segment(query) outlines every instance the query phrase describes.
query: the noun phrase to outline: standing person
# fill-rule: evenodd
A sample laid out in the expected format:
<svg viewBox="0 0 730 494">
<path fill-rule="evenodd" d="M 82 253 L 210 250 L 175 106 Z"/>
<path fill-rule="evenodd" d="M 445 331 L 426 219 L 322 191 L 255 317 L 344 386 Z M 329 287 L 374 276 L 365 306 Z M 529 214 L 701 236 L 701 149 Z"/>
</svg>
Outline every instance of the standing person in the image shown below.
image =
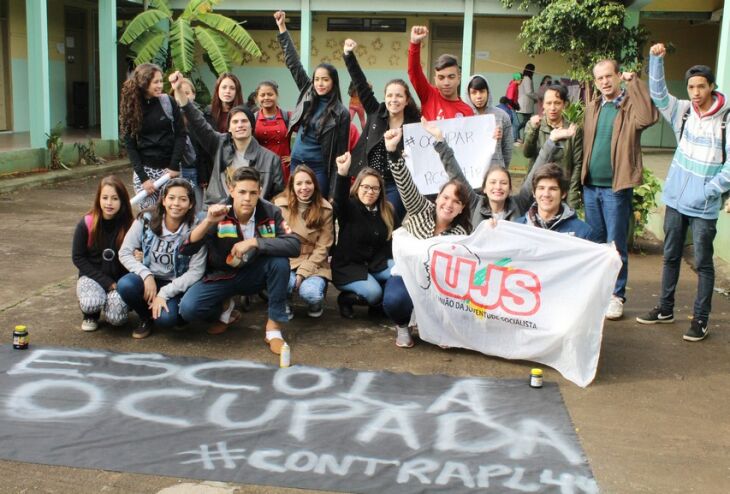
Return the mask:
<svg viewBox="0 0 730 494">
<path fill-rule="evenodd" d="M 228 181 L 235 170 L 241 167 L 251 167 L 257 169 L 260 173 L 264 197 L 271 198 L 283 189 L 283 179 L 280 160 L 277 155 L 259 145 L 254 136 L 256 119 L 246 106 L 233 107 L 229 112 L 229 125 L 227 133 L 220 133 L 213 129 L 193 102 L 189 101 L 182 88 L 182 76 L 178 71 L 168 77 L 174 91 L 175 97 L 188 121 L 189 129 L 206 153 L 213 157 L 214 166 L 205 195 L 205 206 L 224 202 L 229 193 Z"/>
<path fill-rule="evenodd" d="M 254 136 L 260 145 L 273 152 L 280 157 L 284 183 L 289 181 L 291 153 L 290 139 L 288 133 L 288 126 L 292 112 L 281 109 L 278 105 L 278 84 L 273 81 L 262 81 L 256 88 L 257 99 L 260 109 L 255 115 L 256 119 Z"/>
<path fill-rule="evenodd" d="M 180 164 L 185 146 L 186 131 L 178 106 L 167 94 L 163 94 L 162 70 L 157 65 L 146 63 L 136 67 L 131 77 L 122 84 L 120 108 L 120 131 L 126 147 L 128 155 L 134 169 L 133 178 L 134 192 L 138 193 L 144 190 L 148 195 L 140 204 L 141 209 L 150 207 L 156 203 L 158 196 L 154 184 L 156 180 L 166 173 L 173 177 L 179 175 Z"/>
<path fill-rule="evenodd" d="M 337 301 L 341 317 L 350 319 L 354 318 L 353 306 L 357 304 L 377 309 L 382 303 L 384 285 L 390 277 L 390 271 L 393 265 L 392 254 L 392 235 L 395 225 L 394 209 L 384 193 L 386 185 L 382 176 L 376 169 L 367 166 L 361 169 L 350 187 L 350 177 L 351 153 L 346 153 L 338 158 L 338 174 L 333 203 L 339 226 L 337 241 L 332 257 L 333 282 L 340 292 Z"/>
<path fill-rule="evenodd" d="M 338 72 L 334 66 L 323 63 L 315 67 L 312 79 L 307 75 L 299 59 L 299 55 L 287 30 L 285 12 L 277 11 L 274 15 L 279 31 L 277 38 L 283 50 L 286 64 L 300 92 L 296 107 L 289 123 L 289 132 L 298 129 L 292 152 L 291 167 L 306 163 L 315 173 L 324 197 L 329 198 L 336 179 L 336 158 L 348 150 L 350 126 L 350 117 L 348 109 L 343 105 L 340 90 Z"/>
<path fill-rule="evenodd" d="M 129 196 L 123 181 L 112 175 L 103 178 L 99 183 L 92 207 L 78 223 L 73 237 L 72 252 L 72 261 L 79 271 L 79 278 L 77 282 L 77 295 L 83 316 L 81 327 L 82 331 L 96 331 L 103 310 L 107 322 L 118 327 L 127 321 L 128 308 L 117 291 L 117 282 L 127 272 L 120 262 L 118 253 L 125 236 L 133 221 Z"/>
<path fill-rule="evenodd" d="M 544 95 L 544 116 L 533 115 L 526 126 L 523 153 L 525 157 L 529 159 L 529 167 L 533 166 L 541 148 L 550 138 L 551 132 L 555 129 L 567 129 L 571 124 L 563 116 L 563 111 L 568 103 L 568 90 L 563 84 L 555 84 L 548 87 Z M 575 134 L 571 137 L 558 142 L 550 160 L 560 165 L 569 181 L 569 191 L 567 197 L 567 203 L 574 209 L 580 208 L 581 200 L 581 176 L 583 148 L 583 132 L 582 128 L 577 128 Z"/>
<path fill-rule="evenodd" d="M 703 65 L 695 65 L 687 71 L 685 77 L 689 100 L 680 100 L 669 93 L 665 82 L 664 67 L 665 46 L 659 42 L 650 48 L 650 95 L 657 108 L 672 126 L 678 143 L 663 190 L 662 199 L 665 204 L 663 269 L 660 302 L 648 315 L 635 318 L 641 324 L 670 323 L 674 321 L 673 308 L 687 230 L 691 227 L 694 246 L 695 265 L 698 276 L 697 290 L 690 327 L 683 336 L 684 341 L 702 341 L 708 334 L 708 323 L 714 286 L 713 242 L 716 234 L 716 223 L 722 203 L 721 195 L 730 189 L 730 167 L 727 130 L 730 107 L 725 95 L 716 90 L 715 77 L 711 69 Z"/>
<path fill-rule="evenodd" d="M 503 110 L 494 106 L 491 92 L 488 81 L 484 75 L 476 74 L 469 79 L 465 93 L 465 100 L 473 108 L 475 115 L 494 114 L 496 126 L 494 138 L 498 141 L 491 159 L 491 164 L 505 167 L 509 167 L 511 160 L 513 148 L 513 140 L 511 116 Z"/>
<path fill-rule="evenodd" d="M 423 71 L 420 60 L 421 43 L 428 35 L 428 29 L 424 26 L 413 26 L 411 30 L 408 57 L 408 72 L 409 78 L 420 100 L 422 114 L 428 120 L 446 119 L 450 118 L 470 116 L 474 114 L 473 109 L 459 98 L 459 88 L 461 73 L 457 58 L 452 55 L 444 53 L 438 57 L 434 66 L 434 85 L 430 84 Z"/>
<path fill-rule="evenodd" d="M 518 87 L 518 101 L 519 107 L 517 110 L 517 115 L 519 122 L 519 126 L 517 130 L 517 139 L 520 143 L 520 133 L 534 113 L 535 103 L 537 100 L 537 95 L 534 90 L 533 80 L 535 65 L 529 62 L 525 67 L 522 73 L 521 81 Z"/>
<path fill-rule="evenodd" d="M 223 322 L 222 315 L 223 302 L 236 295 L 254 295 L 265 288 L 268 293 L 268 319 L 265 326 L 265 341 L 273 353 L 279 354 L 284 343 L 281 324 L 289 321 L 286 311 L 287 289 L 290 276 L 289 258 L 299 255 L 300 243 L 284 221 L 280 209 L 261 198 L 261 184 L 258 172 L 254 168 L 246 167 L 235 170 L 230 183 L 230 195 L 224 204 L 211 205 L 207 211 L 207 216 L 191 232 L 181 249 L 181 253 L 192 254 L 207 246 L 208 254 L 205 277 L 188 290 L 180 304 L 180 313 L 186 321 L 206 320 Z M 229 316 L 233 310 L 233 304 L 229 303 L 225 312 L 227 323 L 208 333 L 218 334 L 226 330 L 229 323 L 236 319 Z"/>
<path fill-rule="evenodd" d="M 195 222 L 195 196 L 191 184 L 182 178 L 169 180 L 163 187 L 160 198 L 154 209 L 143 212 L 128 231 L 119 252 L 120 261 L 129 272 L 119 280 L 117 289 L 125 303 L 140 316 L 140 325 L 133 330 L 132 338 L 143 339 L 150 335 L 153 325 L 160 327 L 173 327 L 181 323 L 178 312 L 179 301 L 186 290 L 201 278 L 205 270 L 205 250 L 190 256 L 181 253 L 180 247 Z M 142 250 L 143 257 L 140 262 L 135 256 L 135 250 Z"/>
<path fill-rule="evenodd" d="M 243 105 L 244 103 L 242 86 L 237 76 L 231 72 L 227 72 L 222 74 L 217 78 L 212 97 L 211 104 L 206 107 L 204 111 L 205 117 L 211 127 L 219 132 L 223 133 L 228 131 L 229 113 L 232 108 Z"/>
<path fill-rule="evenodd" d="M 196 138 L 195 140 L 187 130 L 187 119 L 183 114 L 183 119 L 186 129 L 186 140 L 185 147 L 180 165 L 181 176 L 193 184 L 196 196 L 196 208 L 201 209 L 203 202 L 203 184 L 207 187 L 209 177 L 204 159 L 201 159 L 204 152 Z M 196 94 L 195 87 L 192 81 L 183 77 L 181 89 L 185 94 L 189 100 L 196 104 L 195 99 Z M 174 90 L 171 90 L 169 95 L 174 97 Z"/>
<path fill-rule="evenodd" d="M 500 98 L 500 105 L 506 105 L 509 109 L 509 113 L 511 118 L 513 137 L 513 143 L 518 144 L 522 142 L 519 139 L 519 121 L 517 116 L 517 112 L 520 108 L 518 101 L 519 85 L 522 78 L 522 74 L 518 72 L 512 75 L 512 78 L 508 84 L 504 98 Z"/>
<path fill-rule="evenodd" d="M 419 122 L 420 112 L 412 97 L 407 83 L 401 79 L 394 79 L 386 83 L 383 102 L 378 102 L 371 87 L 368 83 L 354 53 L 357 43 L 351 39 L 347 39 L 344 44 L 344 52 L 343 56 L 347 69 L 367 115 L 367 125 L 363 126 L 363 132 L 352 153 L 352 164 L 349 168 L 350 176 L 357 176 L 362 169 L 369 167 L 379 171 L 385 182 L 385 188 L 383 192 L 395 211 L 398 224 L 405 215 L 405 210 L 390 170 L 384 139 L 385 132 L 390 129 L 400 128 L 405 124 Z M 403 144 L 399 140 L 397 152 L 403 153 Z"/>
<path fill-rule="evenodd" d="M 551 76 L 547 75 L 542 79 L 537 91 L 537 100 L 535 108 L 535 114 L 542 116 L 543 114 L 543 102 L 545 93 L 550 85 L 554 84 L 553 83 Z"/>
<path fill-rule="evenodd" d="M 469 203 L 469 192 L 472 188 L 458 180 L 450 180 L 443 185 L 433 203 L 420 194 L 405 164 L 403 157 L 397 154 L 397 143 L 402 137 L 402 129 L 391 129 L 385 133 L 385 143 L 389 156 L 391 169 L 408 214 L 403 226 L 407 232 L 419 239 L 426 239 L 441 235 L 468 235 L 471 231 Z M 386 283 L 383 298 L 383 308 L 387 316 L 396 323 L 396 346 L 409 349 L 414 344 L 408 324 L 413 310 L 413 304 L 401 276 L 391 276 Z"/>
<path fill-rule="evenodd" d="M 283 217 L 293 233 L 298 236 L 301 246 L 298 256 L 290 259 L 290 274 L 288 288 L 289 295 L 296 291 L 307 304 L 309 317 L 316 318 L 322 316 L 327 284 L 332 277 L 329 261 L 329 250 L 333 243 L 334 237 L 333 209 L 331 204 L 322 197 L 314 172 L 305 165 L 300 165 L 294 169 L 284 192 L 274 200 L 274 204 L 280 208 Z M 290 306 L 286 308 L 289 316 L 293 317 Z"/>
<path fill-rule="evenodd" d="M 348 94 L 350 98 L 349 100 L 348 107 L 350 114 L 351 122 L 354 123 L 354 118 L 357 114 L 360 124 L 360 129 L 364 131 L 365 125 L 365 110 L 359 97 L 354 81 L 351 81 L 348 87 Z M 367 83 L 371 89 L 373 84 Z"/>
<path fill-rule="evenodd" d="M 620 73 L 618 63 L 614 60 L 604 60 L 598 62 L 593 69 L 595 84 L 599 91 L 599 95 L 586 105 L 584 121 L 583 163 L 581 174 L 586 221 L 602 244 L 614 242 L 622 260 L 622 265 L 606 315 L 607 319 L 614 320 L 622 318 L 628 274 L 628 235 L 632 206 L 633 187 L 641 185 L 643 168 L 640 141 L 642 131 L 655 123 L 659 116 L 657 109 L 653 106 L 647 86 L 633 73 Z M 625 90 L 620 86 L 623 80 L 626 85 Z"/>
</svg>

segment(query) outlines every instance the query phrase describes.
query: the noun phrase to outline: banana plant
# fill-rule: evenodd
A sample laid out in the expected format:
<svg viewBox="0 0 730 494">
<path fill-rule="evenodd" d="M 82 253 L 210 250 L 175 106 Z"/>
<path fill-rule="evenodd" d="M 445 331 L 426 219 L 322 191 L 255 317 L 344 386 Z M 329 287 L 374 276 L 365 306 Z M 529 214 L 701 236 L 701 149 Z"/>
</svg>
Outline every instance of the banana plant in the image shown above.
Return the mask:
<svg viewBox="0 0 730 494">
<path fill-rule="evenodd" d="M 190 0 L 182 12 L 176 18 L 167 0 L 150 0 L 147 9 L 133 18 L 118 41 L 122 44 L 130 46 L 135 55 L 134 61 L 135 65 L 151 62 L 189 74 L 195 66 L 196 46 L 199 46 L 207 57 L 213 70 L 218 74 L 229 72 L 234 65 L 243 65 L 246 52 L 257 58 L 261 55 L 261 51 L 249 34 L 240 24 L 233 19 L 213 12 L 213 7 L 221 0 Z"/>
<path fill-rule="evenodd" d="M 576 101 L 568 104 L 565 108 L 562 113 L 564 118 L 570 123 L 576 124 L 578 127 L 582 126 L 584 117 L 584 105 L 580 101 Z"/>
</svg>

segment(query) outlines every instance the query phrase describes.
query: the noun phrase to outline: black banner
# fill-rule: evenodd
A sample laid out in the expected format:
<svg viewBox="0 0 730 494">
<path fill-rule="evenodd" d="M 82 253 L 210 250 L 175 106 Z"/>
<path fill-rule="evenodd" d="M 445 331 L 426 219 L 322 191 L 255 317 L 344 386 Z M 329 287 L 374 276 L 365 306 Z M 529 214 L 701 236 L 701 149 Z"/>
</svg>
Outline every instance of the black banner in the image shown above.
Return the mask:
<svg viewBox="0 0 730 494">
<path fill-rule="evenodd" d="M 44 347 L 19 352 L 8 345 L 0 347 L 0 455 L 9 460 L 224 481 L 352 492 L 409 493 L 426 492 L 514 492 L 597 493 L 598 489 L 555 384 L 547 384 L 541 389 L 530 389 L 527 377 L 519 381 L 370 372 L 297 366 L 281 369 L 249 361 L 221 361 L 147 353 L 120 354 L 97 350 Z"/>
</svg>

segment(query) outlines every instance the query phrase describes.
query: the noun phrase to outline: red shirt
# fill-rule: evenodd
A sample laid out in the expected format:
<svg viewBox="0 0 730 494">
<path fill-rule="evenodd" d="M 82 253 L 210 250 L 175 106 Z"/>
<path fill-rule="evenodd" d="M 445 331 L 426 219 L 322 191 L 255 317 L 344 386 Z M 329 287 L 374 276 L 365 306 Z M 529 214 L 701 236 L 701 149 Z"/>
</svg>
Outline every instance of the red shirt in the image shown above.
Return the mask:
<svg viewBox="0 0 730 494">
<path fill-rule="evenodd" d="M 261 110 L 257 114 L 254 137 L 262 146 L 278 155 L 281 158 L 291 156 L 290 140 L 286 123 L 283 117 L 282 110 L 277 108 L 277 115 L 273 118 L 267 118 Z M 282 163 L 282 170 L 285 181 L 288 181 L 289 173 L 289 165 Z"/>
<path fill-rule="evenodd" d="M 429 83 L 423 72 L 420 61 L 420 44 L 410 43 L 409 47 L 408 62 L 408 73 L 410 81 L 419 97 L 421 104 L 421 113 L 428 120 L 436 120 L 470 116 L 474 115 L 473 109 L 467 104 L 463 102 L 460 98 L 456 100 L 448 100 L 441 95 L 437 88 Z"/>
</svg>

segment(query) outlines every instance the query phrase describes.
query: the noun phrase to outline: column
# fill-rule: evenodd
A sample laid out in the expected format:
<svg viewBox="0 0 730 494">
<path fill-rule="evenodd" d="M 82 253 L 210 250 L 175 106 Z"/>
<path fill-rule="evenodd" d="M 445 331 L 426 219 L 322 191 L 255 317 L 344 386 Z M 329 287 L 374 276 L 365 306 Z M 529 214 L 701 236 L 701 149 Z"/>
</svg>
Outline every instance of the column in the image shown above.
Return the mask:
<svg viewBox="0 0 730 494">
<path fill-rule="evenodd" d="M 730 62 L 727 60 L 730 55 L 730 0 L 725 0 L 724 4 L 719 43 L 718 55 L 716 73 L 716 82 L 718 89 L 726 94 L 730 88 Z"/>
<path fill-rule="evenodd" d="M 300 41 L 300 56 L 301 62 L 306 72 L 310 74 L 311 64 L 311 52 L 312 22 L 312 15 L 309 0 L 301 0 L 301 18 Z"/>
<path fill-rule="evenodd" d="M 26 0 L 27 45 L 28 49 L 28 82 L 29 106 L 30 144 L 32 148 L 46 148 L 46 134 L 50 132 L 49 56 L 48 49 L 47 8 L 46 0 Z"/>
<path fill-rule="evenodd" d="M 100 95 L 100 109 L 101 139 L 118 141 L 118 107 L 117 68 L 117 50 L 116 39 L 117 35 L 116 24 L 116 0 L 100 0 L 99 5 L 98 23 L 99 35 L 99 56 L 100 64 L 99 71 L 100 83 L 99 87 Z"/>
<path fill-rule="evenodd" d="M 462 45 L 461 68 L 462 66 L 461 86 L 462 92 L 466 90 L 467 84 L 472 71 L 472 54 L 473 38 L 474 16 L 474 0 L 465 0 L 464 5 L 463 38 Z"/>
</svg>

